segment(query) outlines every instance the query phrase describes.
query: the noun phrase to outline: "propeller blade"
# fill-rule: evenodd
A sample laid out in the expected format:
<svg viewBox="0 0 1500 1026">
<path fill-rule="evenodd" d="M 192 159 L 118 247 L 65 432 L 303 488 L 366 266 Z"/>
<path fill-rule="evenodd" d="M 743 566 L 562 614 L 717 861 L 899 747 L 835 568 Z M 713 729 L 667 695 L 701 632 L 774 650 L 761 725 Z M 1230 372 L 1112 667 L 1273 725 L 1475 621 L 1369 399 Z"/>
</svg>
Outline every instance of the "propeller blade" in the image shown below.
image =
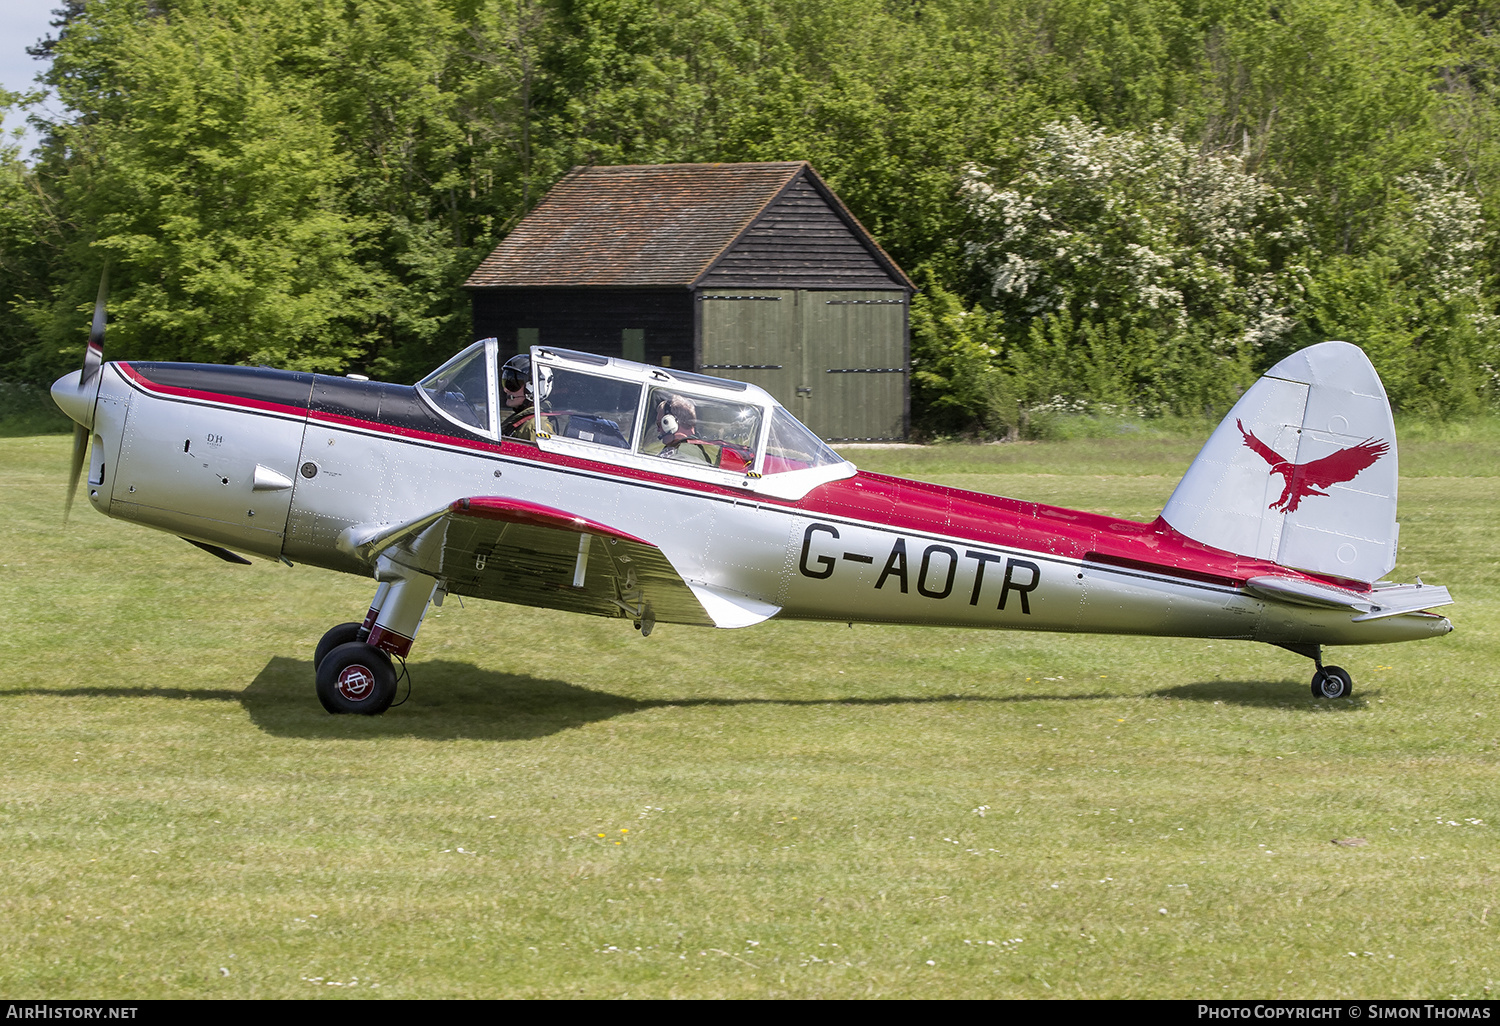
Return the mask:
<svg viewBox="0 0 1500 1026">
<path fill-rule="evenodd" d="M 103 364 L 103 345 L 106 323 L 106 302 L 108 290 L 108 262 L 103 269 L 83 364 L 76 390 L 78 397 L 84 397 Z M 90 430 L 84 423 L 75 423 L 72 454 L 63 522 L 67 524 L 84 466 L 87 460 Z M 73 409 L 74 401 L 64 401 L 57 390 L 66 378 L 53 385 L 53 394 L 59 405 L 76 421 L 82 419 L 92 422 L 92 401 L 78 410 Z"/>
<path fill-rule="evenodd" d="M 89 436 L 89 430 L 80 424 L 74 426 L 72 459 L 68 481 L 68 489 L 64 514 L 64 524 L 66 525 L 76 494 L 80 477 L 87 457 Z"/>
<path fill-rule="evenodd" d="M 106 303 L 108 288 L 108 264 L 106 263 L 101 274 L 101 279 L 83 366 L 81 384 L 87 384 L 103 364 L 103 346 L 106 322 Z"/>
</svg>

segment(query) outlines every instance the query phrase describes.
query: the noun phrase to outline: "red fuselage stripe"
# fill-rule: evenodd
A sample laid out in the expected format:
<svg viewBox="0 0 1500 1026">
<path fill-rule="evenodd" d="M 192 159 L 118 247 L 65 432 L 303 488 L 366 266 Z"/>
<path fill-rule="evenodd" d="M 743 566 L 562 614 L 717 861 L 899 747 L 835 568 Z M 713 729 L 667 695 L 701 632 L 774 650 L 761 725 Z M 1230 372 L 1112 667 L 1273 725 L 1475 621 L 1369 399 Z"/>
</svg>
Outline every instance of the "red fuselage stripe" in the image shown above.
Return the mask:
<svg viewBox="0 0 1500 1026">
<path fill-rule="evenodd" d="M 117 364 L 140 389 L 159 394 L 305 418 L 311 422 L 518 459 L 681 490 L 793 509 L 805 514 L 942 538 L 956 538 L 990 546 L 1237 588 L 1251 577 L 1270 575 L 1328 583 L 1362 592 L 1371 590 L 1369 584 L 1291 570 L 1271 562 L 1214 549 L 1180 535 L 1161 519 L 1148 524 L 866 472 L 817 487 L 802 500 L 784 500 L 717 485 L 553 453 L 545 453 L 525 443 L 461 438 L 243 397 L 158 384 L 123 362 Z M 619 533 L 598 524 L 600 532 Z"/>
<path fill-rule="evenodd" d="M 482 496 L 456 500 L 449 506 L 453 514 L 568 531 L 583 534 L 596 534 L 656 548 L 653 544 L 609 526 L 557 509 L 524 501 L 492 496 Z"/>
</svg>

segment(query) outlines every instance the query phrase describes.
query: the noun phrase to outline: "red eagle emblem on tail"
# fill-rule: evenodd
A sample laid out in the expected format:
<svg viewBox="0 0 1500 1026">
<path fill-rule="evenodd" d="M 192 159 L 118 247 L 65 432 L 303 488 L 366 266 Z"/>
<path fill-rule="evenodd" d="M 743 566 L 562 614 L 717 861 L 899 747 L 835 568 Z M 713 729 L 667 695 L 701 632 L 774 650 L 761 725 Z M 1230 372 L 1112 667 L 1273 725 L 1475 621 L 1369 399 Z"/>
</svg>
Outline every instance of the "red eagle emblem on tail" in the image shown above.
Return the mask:
<svg viewBox="0 0 1500 1026">
<path fill-rule="evenodd" d="M 1389 451 L 1388 443 L 1370 438 L 1354 446 L 1345 448 L 1320 459 L 1299 465 L 1289 462 L 1243 427 L 1238 419 L 1236 423 L 1244 439 L 1244 444 L 1264 459 L 1270 466 L 1270 473 L 1280 474 L 1285 482 L 1283 494 L 1267 508 L 1294 513 L 1303 498 L 1309 496 L 1326 496 L 1327 492 L 1319 490 L 1335 484 L 1351 481 Z"/>
</svg>

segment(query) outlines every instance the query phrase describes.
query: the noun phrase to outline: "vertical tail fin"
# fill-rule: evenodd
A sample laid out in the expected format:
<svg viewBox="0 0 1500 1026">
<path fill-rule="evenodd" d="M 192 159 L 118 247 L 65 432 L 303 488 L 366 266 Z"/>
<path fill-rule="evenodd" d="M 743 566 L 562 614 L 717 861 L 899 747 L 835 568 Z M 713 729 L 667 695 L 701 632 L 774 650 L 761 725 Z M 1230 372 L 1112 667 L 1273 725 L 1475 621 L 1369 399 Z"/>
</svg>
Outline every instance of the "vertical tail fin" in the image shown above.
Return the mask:
<svg viewBox="0 0 1500 1026">
<path fill-rule="evenodd" d="M 1164 508 L 1162 516 L 1179 533 L 1214 547 L 1316 573 L 1372 583 L 1395 565 L 1398 530 L 1396 519 L 1398 465 L 1393 422 L 1385 391 L 1372 365 L 1358 346 L 1328 341 L 1303 350 L 1279 362 L 1242 396 L 1207 442 Z"/>
</svg>

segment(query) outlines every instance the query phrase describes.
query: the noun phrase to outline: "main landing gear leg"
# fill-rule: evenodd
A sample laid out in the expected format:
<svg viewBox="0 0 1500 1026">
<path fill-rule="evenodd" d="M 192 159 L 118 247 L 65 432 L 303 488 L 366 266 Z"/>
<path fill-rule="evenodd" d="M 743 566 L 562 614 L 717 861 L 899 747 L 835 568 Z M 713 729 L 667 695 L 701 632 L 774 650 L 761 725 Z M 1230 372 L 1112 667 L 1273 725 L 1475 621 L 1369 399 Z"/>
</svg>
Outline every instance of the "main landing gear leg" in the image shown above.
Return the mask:
<svg viewBox="0 0 1500 1026">
<path fill-rule="evenodd" d="M 1291 652 L 1313 659 L 1315 666 L 1315 671 L 1311 683 L 1311 693 L 1314 698 L 1323 699 L 1349 698 L 1352 693 L 1352 677 L 1341 667 L 1322 664 L 1321 645 L 1278 645 Z"/>
<path fill-rule="evenodd" d="M 330 630 L 320 642 L 316 667 L 317 695 L 322 705 L 332 714 L 353 713 L 375 716 L 387 710 L 395 696 L 397 678 L 390 656 L 404 658 L 408 654 L 429 602 L 440 595 L 436 578 L 402 568 L 399 576 L 391 575 L 379 586 L 364 624 L 343 624 Z"/>
<path fill-rule="evenodd" d="M 390 588 L 389 583 L 380 583 L 364 622 L 350 622 L 337 625 L 326 632 L 320 640 L 315 650 L 314 661 L 315 672 L 329 653 L 335 648 L 349 642 L 366 640 Z"/>
</svg>

